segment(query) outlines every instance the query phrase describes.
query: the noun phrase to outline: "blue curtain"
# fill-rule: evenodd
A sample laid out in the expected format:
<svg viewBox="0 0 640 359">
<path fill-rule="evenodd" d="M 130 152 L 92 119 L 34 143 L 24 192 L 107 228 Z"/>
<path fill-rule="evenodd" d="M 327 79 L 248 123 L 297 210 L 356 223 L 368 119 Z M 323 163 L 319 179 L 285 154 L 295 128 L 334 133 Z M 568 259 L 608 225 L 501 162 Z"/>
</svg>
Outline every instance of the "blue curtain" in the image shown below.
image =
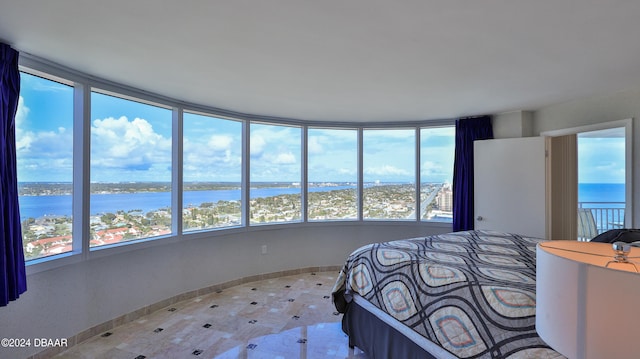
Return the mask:
<svg viewBox="0 0 640 359">
<path fill-rule="evenodd" d="M 0 233 L 1 237 L 0 248 L 0 306 L 6 306 L 9 301 L 15 300 L 26 291 L 26 277 L 18 199 L 16 161 L 15 116 L 17 111 L 20 89 L 20 76 L 18 66 L 18 52 L 7 45 L 0 42 L 0 167 L 2 171 L 0 175 L 0 214 L 2 219 L 0 223 Z"/>
<path fill-rule="evenodd" d="M 481 117 L 458 119 L 456 122 L 456 135 L 453 182 L 453 231 L 457 231 L 470 230 L 474 228 L 474 162 L 473 144 L 474 140 L 493 139 L 493 133 L 490 116 L 483 116 Z"/>
</svg>

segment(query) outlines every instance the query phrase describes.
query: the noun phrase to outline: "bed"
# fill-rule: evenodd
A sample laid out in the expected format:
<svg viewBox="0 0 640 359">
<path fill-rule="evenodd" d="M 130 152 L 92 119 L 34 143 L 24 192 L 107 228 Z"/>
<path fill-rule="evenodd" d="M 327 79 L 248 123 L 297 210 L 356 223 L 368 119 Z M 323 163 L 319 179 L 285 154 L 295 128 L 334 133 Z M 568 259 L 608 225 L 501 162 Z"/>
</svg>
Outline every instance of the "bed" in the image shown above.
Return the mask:
<svg viewBox="0 0 640 359">
<path fill-rule="evenodd" d="M 509 233 L 476 230 L 372 244 L 357 249 L 348 257 L 332 291 L 333 302 L 338 312 L 343 313 L 342 328 L 349 338 L 349 346 L 361 349 L 371 358 L 510 358 L 564 358 L 544 343 L 535 331 L 535 248 L 541 240 Z"/>
</svg>

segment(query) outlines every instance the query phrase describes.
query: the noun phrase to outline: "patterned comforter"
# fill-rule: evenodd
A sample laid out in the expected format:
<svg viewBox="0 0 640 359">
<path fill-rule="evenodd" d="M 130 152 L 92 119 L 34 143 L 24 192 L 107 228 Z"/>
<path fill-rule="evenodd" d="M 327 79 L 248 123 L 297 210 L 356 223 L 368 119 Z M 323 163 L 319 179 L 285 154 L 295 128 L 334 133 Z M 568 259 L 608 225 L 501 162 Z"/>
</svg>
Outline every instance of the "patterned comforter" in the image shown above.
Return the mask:
<svg viewBox="0 0 640 359">
<path fill-rule="evenodd" d="M 343 313 L 355 292 L 402 323 L 460 358 L 562 358 L 562 356 L 548 347 L 537 334 L 535 328 L 535 261 L 536 244 L 542 240 L 512 234 L 489 231 L 467 231 L 427 237 L 372 244 L 359 248 L 349 256 L 333 289 L 333 299 L 337 310 Z"/>
</svg>

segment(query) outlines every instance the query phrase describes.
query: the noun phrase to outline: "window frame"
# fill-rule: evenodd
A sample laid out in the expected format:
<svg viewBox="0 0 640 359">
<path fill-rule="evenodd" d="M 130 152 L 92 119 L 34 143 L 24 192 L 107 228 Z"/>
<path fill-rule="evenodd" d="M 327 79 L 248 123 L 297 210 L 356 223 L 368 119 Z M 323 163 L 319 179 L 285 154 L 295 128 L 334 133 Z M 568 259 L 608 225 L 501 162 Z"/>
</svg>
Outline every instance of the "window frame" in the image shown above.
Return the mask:
<svg viewBox="0 0 640 359">
<path fill-rule="evenodd" d="M 413 138 L 414 142 L 413 146 L 414 158 L 413 174 L 414 186 L 413 190 L 414 206 L 417 209 L 420 205 L 419 189 L 420 187 L 419 183 L 420 177 L 419 167 L 420 159 L 420 152 L 418 151 L 420 140 L 420 126 L 408 126 L 401 123 L 394 124 L 396 125 L 380 126 L 375 125 L 362 128 L 362 139 L 359 145 L 359 151 L 361 154 L 361 165 L 359 170 L 362 178 L 360 185 L 361 191 L 359 212 L 361 220 L 366 222 L 379 221 L 406 222 L 420 222 L 419 214 L 416 212 L 413 218 L 403 218 L 405 219 L 396 218 L 364 217 L 364 202 L 365 198 L 364 191 L 364 182 L 365 184 L 364 173 L 365 142 L 364 133 L 366 131 L 403 131 L 414 131 Z"/>
<path fill-rule="evenodd" d="M 71 86 L 74 90 L 73 115 L 73 251 L 27 261 L 27 274 L 35 273 L 86 260 L 193 239 L 198 240 L 214 239 L 218 235 L 258 231 L 280 226 L 295 227 L 334 225 L 380 222 L 392 225 L 413 222 L 433 228 L 452 228 L 450 223 L 420 221 L 420 217 L 405 220 L 379 219 L 364 219 L 362 214 L 363 186 L 363 132 L 367 129 L 413 129 L 415 133 L 415 198 L 419 202 L 420 180 L 420 129 L 426 127 L 454 127 L 454 119 L 399 122 L 355 122 L 309 121 L 247 114 L 178 100 L 85 74 L 25 53 L 20 56 L 19 71 Z M 172 213 L 171 235 L 139 239 L 96 247 L 89 247 L 90 180 L 91 96 L 92 91 L 172 110 L 172 175 L 171 203 Z M 182 227 L 183 153 L 183 117 L 185 112 L 242 122 L 242 173 L 241 177 L 242 215 L 242 225 L 235 227 L 212 228 L 206 230 L 183 233 Z M 252 123 L 299 127 L 301 132 L 301 220 L 292 222 L 275 222 L 257 225 L 249 223 L 250 177 L 250 127 Z M 307 206 L 308 187 L 307 174 L 308 128 L 346 129 L 357 130 L 357 148 L 358 218 L 345 220 L 309 220 Z"/>
<path fill-rule="evenodd" d="M 76 86 L 74 82 L 58 76 L 51 75 L 45 72 L 19 66 L 19 72 L 48 81 L 54 82 L 68 87 L 72 92 L 72 117 L 71 122 L 72 136 L 74 140 L 72 144 L 72 163 L 73 167 L 72 174 L 72 187 L 71 210 L 71 222 L 72 228 L 71 235 L 72 239 L 71 244 L 71 250 L 57 254 L 52 254 L 47 256 L 37 257 L 29 259 L 25 258 L 25 264 L 37 263 L 46 262 L 53 259 L 76 255 L 83 251 L 81 237 L 76 233 L 80 230 L 81 224 L 81 219 L 77 217 L 76 206 L 76 201 L 79 196 L 76 193 L 76 189 L 73 185 L 76 169 L 76 158 L 75 154 L 76 142 L 76 104 L 75 106 L 77 91 Z"/>
<path fill-rule="evenodd" d="M 362 209 L 360 190 L 361 186 L 360 175 L 359 177 L 361 160 L 360 156 L 361 148 L 360 150 L 359 129 L 356 127 L 350 127 L 346 126 L 342 127 L 316 126 L 306 126 L 306 132 L 304 139 L 307 144 L 305 151 L 304 160 L 306 176 L 307 200 L 305 204 L 306 210 L 305 214 L 306 222 L 315 223 L 344 221 L 351 222 L 361 220 L 361 207 Z M 310 183 L 308 166 L 309 162 L 309 153 L 308 149 L 309 135 L 309 130 L 331 130 L 354 131 L 355 137 L 355 146 L 356 172 L 355 181 L 356 185 L 355 192 L 356 215 L 355 218 L 339 219 L 327 219 L 321 220 L 309 218 L 309 183 Z"/>
<path fill-rule="evenodd" d="M 306 163 L 307 145 L 306 141 L 307 131 L 307 126 L 274 122 L 254 121 L 247 121 L 248 152 L 247 157 L 247 181 L 245 185 L 247 189 L 246 205 L 247 203 L 246 222 L 246 226 L 262 226 L 282 224 L 307 223 L 306 210 L 307 191 L 306 176 Z M 253 125 L 262 126 L 285 127 L 292 128 L 300 130 L 300 150 L 298 154 L 300 155 L 300 163 L 299 167 L 300 175 L 299 179 L 300 187 L 300 219 L 288 221 L 256 222 L 251 222 L 251 189 L 252 185 L 251 170 L 251 133 Z"/>
<path fill-rule="evenodd" d="M 421 202 L 421 197 L 423 180 L 422 175 L 422 166 L 423 160 L 428 160 L 422 157 L 422 130 L 428 130 L 444 128 L 452 129 L 453 131 L 452 139 L 455 152 L 455 126 L 420 126 L 417 130 L 417 139 L 418 139 L 416 152 L 418 156 L 417 167 L 418 178 L 417 176 L 418 184 L 417 188 L 418 190 L 417 197 L 419 202 Z M 422 216 L 418 215 L 418 220 L 424 223 L 441 223 L 452 224 L 452 221 L 443 221 L 422 219 Z M 452 180 L 450 184 L 451 188 L 451 191 L 453 191 L 453 158 L 455 157 L 455 153 L 451 154 L 452 160 L 452 165 L 451 169 L 452 175 Z"/>
<path fill-rule="evenodd" d="M 88 120 L 83 121 L 86 125 L 88 133 L 88 141 L 85 146 L 86 152 L 83 151 L 83 155 L 88 157 L 88 171 L 86 171 L 89 182 L 88 185 L 88 209 L 86 226 L 87 227 L 87 237 L 81 238 L 88 238 L 88 251 L 94 251 L 121 246 L 140 241 L 142 242 L 161 239 L 176 235 L 175 217 L 178 213 L 173 206 L 176 198 L 173 169 L 169 175 L 170 185 L 170 193 L 169 206 L 171 210 L 171 215 L 169 227 L 170 233 L 146 237 L 141 237 L 128 240 L 124 240 L 114 243 L 93 246 L 90 244 L 91 240 L 89 220 L 91 213 L 91 148 L 91 131 L 93 120 L 91 103 L 93 94 L 111 97 L 117 100 L 121 100 L 143 105 L 171 111 L 170 124 L 169 122 L 171 137 L 171 152 L 169 158 L 172 168 L 175 166 L 175 151 L 174 147 L 175 143 L 174 138 L 176 130 L 174 122 L 174 113 L 175 109 L 162 103 L 155 102 L 148 99 L 134 97 L 132 94 L 122 94 L 94 86 L 87 87 L 89 108 L 87 109 L 88 115 Z M 183 214 L 180 210 L 179 215 Z M 136 192 L 140 194 L 145 192 Z"/>
<path fill-rule="evenodd" d="M 180 217 L 175 219 L 180 223 L 175 224 L 180 230 L 176 232 L 184 235 L 188 235 L 200 232 L 207 232 L 231 229 L 245 226 L 245 207 L 247 204 L 245 198 L 246 185 L 244 185 L 245 181 L 245 171 L 244 169 L 246 161 L 245 154 L 246 141 L 245 130 L 246 121 L 234 118 L 230 118 L 221 116 L 217 116 L 210 113 L 199 111 L 181 109 L 179 117 L 177 120 L 180 131 L 180 153 L 179 157 L 180 163 L 180 176 L 175 180 L 180 182 L 180 198 L 178 202 L 178 206 L 180 210 Z M 241 219 L 239 225 L 214 227 L 190 230 L 185 230 L 183 220 L 184 201 L 183 198 L 185 192 L 184 187 L 184 115 L 185 113 L 199 116 L 208 117 L 215 120 L 233 121 L 239 123 L 240 127 L 240 149 L 241 153 L 240 172 L 240 213 Z"/>
</svg>

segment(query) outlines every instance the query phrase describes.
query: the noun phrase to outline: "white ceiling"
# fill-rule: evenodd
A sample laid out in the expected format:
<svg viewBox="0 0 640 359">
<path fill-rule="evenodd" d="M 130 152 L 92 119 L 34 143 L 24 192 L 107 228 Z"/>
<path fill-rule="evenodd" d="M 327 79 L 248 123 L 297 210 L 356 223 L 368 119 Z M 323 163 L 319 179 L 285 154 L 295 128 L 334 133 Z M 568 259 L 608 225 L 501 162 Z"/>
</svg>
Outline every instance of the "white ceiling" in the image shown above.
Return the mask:
<svg viewBox="0 0 640 359">
<path fill-rule="evenodd" d="M 529 110 L 582 97 L 600 95 L 640 86 L 640 0 L 601 0 L 486 0 L 480 1 L 458 0 L 237 0 L 219 1 L 191 0 L 0 0 L 0 40 L 22 51 L 94 76 L 180 100 L 251 114 L 321 121 L 406 121 L 449 118 L 521 110 Z"/>
</svg>

